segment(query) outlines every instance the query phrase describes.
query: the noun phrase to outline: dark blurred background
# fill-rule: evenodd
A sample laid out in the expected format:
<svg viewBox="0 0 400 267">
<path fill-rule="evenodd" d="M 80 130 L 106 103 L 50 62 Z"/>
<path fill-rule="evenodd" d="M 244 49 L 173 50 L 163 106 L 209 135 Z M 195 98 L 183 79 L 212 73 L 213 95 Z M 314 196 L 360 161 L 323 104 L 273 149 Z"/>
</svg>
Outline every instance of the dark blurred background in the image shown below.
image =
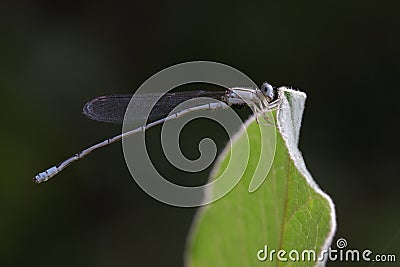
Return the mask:
<svg viewBox="0 0 400 267">
<path fill-rule="evenodd" d="M 333 199 L 336 205 L 338 228 L 335 240 L 341 236 L 347 239 L 349 248 L 370 249 L 377 253 L 396 253 L 400 258 L 399 189 L 400 158 L 398 137 L 400 54 L 399 1 L 277 1 L 231 2 L 201 1 L 131 2 L 127 5 L 111 2 L 84 1 L 62 5 L 54 1 L 6 3 L 0 3 L 0 115 L 1 119 L 0 144 L 1 149 L 0 188 L 0 266 L 181 266 L 186 238 L 195 210 L 166 206 L 146 195 L 131 178 L 124 161 L 121 145 L 117 144 L 101 150 L 68 168 L 49 183 L 38 186 L 30 182 L 34 175 L 89 145 L 120 132 L 121 126 L 94 122 L 84 117 L 80 112 L 85 102 L 98 95 L 132 92 L 154 73 L 174 64 L 194 60 L 209 60 L 228 64 L 246 73 L 258 84 L 265 80 L 275 85 L 285 85 L 300 89 L 308 94 L 300 144 L 307 166 L 317 182 Z M 209 135 L 208 124 L 202 121 L 201 127 L 193 123 L 181 137 L 188 154 L 197 152 L 197 144 L 191 143 L 193 132 L 200 138 Z M 155 164 L 162 167 L 160 154 L 159 127 L 148 133 Z M 217 131 L 218 147 L 223 148 L 226 136 Z M 362 264 L 334 262 L 327 266 L 356 266 Z M 196 178 L 206 180 L 208 173 L 204 172 Z M 174 169 L 167 166 L 170 176 L 174 175 Z M 393 266 L 388 264 L 374 266 Z"/>
</svg>

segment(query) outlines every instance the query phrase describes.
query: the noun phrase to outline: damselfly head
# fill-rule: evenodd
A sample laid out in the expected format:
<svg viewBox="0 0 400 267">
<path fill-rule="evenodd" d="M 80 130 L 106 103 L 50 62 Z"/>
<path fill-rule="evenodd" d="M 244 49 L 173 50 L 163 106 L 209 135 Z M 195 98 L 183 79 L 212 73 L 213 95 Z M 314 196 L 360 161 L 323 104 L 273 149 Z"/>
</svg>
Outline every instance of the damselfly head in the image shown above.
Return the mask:
<svg viewBox="0 0 400 267">
<path fill-rule="evenodd" d="M 272 102 L 270 101 L 274 100 L 275 96 L 274 88 L 269 83 L 265 82 L 264 82 L 261 87 L 261 91 L 263 94 L 268 100 L 268 102 Z"/>
</svg>

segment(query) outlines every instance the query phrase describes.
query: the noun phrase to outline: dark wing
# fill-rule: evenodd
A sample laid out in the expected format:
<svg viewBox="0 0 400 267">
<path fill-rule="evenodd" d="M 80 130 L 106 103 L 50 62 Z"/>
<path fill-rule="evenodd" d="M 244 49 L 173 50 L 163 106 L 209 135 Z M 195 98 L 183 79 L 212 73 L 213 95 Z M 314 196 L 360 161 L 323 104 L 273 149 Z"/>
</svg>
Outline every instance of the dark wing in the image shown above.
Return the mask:
<svg viewBox="0 0 400 267">
<path fill-rule="evenodd" d="M 93 120 L 112 123 L 121 123 L 124 117 L 125 112 L 131 99 L 133 95 L 131 94 L 122 94 L 120 95 L 115 95 L 101 96 L 97 97 L 90 101 L 86 103 L 83 109 L 83 113 L 89 118 Z"/>
<path fill-rule="evenodd" d="M 135 94 L 134 104 L 140 110 L 144 109 L 156 101 L 156 99 L 160 98 L 151 111 L 149 116 L 140 112 L 129 117 L 132 117 L 126 122 L 133 123 L 137 121 L 146 121 L 151 122 L 163 118 L 178 105 L 187 100 L 199 97 L 209 97 L 215 99 L 221 100 L 225 94 L 225 91 L 183 91 L 185 92 L 168 93 L 163 95 L 158 93 L 153 93 Z M 105 122 L 122 124 L 128 106 L 132 98 L 133 94 L 121 94 L 119 95 L 110 95 L 97 97 L 86 103 L 83 109 L 83 113 L 90 119 Z"/>
</svg>

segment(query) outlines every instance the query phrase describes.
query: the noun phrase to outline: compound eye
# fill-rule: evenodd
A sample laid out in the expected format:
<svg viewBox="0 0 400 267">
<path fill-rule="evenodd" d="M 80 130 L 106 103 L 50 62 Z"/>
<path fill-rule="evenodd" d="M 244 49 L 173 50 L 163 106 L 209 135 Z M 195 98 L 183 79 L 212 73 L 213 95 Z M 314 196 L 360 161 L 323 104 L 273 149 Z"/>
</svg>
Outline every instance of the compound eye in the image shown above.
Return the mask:
<svg viewBox="0 0 400 267">
<path fill-rule="evenodd" d="M 261 90 L 264 95 L 270 100 L 268 101 L 272 101 L 274 98 L 274 91 L 273 87 L 269 84 L 270 83 L 264 82 L 261 87 Z"/>
</svg>

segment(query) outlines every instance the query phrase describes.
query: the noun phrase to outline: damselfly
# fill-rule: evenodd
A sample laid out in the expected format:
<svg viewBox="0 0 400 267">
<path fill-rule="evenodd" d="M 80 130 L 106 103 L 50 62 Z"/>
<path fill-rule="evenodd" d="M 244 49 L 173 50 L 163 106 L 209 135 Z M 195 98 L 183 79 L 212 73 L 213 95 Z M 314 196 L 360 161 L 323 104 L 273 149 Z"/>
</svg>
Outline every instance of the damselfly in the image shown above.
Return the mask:
<svg viewBox="0 0 400 267">
<path fill-rule="evenodd" d="M 160 94 L 149 93 L 135 94 L 134 101 L 134 105 L 146 106 L 153 102 L 155 98 L 160 100 L 155 105 L 148 116 L 144 119 L 145 114 L 135 114 L 125 117 L 126 111 L 133 95 L 118 95 L 100 96 L 86 103 L 83 109 L 83 113 L 91 119 L 104 122 L 117 123 L 123 123 L 125 118 L 125 122 L 146 121 L 150 122 L 145 125 L 105 140 L 81 151 L 73 156 L 37 175 L 32 179 L 36 183 L 41 183 L 48 180 L 60 172 L 73 162 L 78 160 L 89 154 L 95 150 L 137 133 L 145 131 L 154 126 L 169 120 L 178 118 L 192 112 L 204 110 L 217 110 L 226 109 L 232 106 L 242 106 L 247 105 L 253 107 L 255 112 L 261 114 L 264 112 L 275 109 L 278 105 L 279 101 L 277 90 L 265 81 L 260 88 L 233 87 L 223 91 L 188 91 L 172 93 L 166 93 L 160 97 Z M 170 114 L 174 107 L 190 99 L 204 97 L 216 99 L 220 101 L 195 106 Z"/>
</svg>

